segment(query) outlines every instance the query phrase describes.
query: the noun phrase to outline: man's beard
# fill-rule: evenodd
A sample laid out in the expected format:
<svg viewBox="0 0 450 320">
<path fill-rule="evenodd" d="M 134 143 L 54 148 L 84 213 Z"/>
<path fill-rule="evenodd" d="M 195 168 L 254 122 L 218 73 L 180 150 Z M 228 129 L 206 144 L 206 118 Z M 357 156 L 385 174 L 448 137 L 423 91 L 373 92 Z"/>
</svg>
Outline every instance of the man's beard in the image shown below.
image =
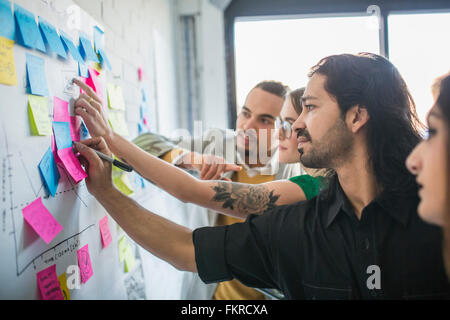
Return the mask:
<svg viewBox="0 0 450 320">
<path fill-rule="evenodd" d="M 331 127 L 322 139 L 315 141 L 312 140 L 308 132 L 304 130 L 299 132 L 299 136 L 305 136 L 308 140 L 310 144 L 309 150 L 305 153 L 303 148 L 299 148 L 300 157 L 300 161 L 305 167 L 312 168 L 331 168 L 335 169 L 341 162 L 345 161 L 352 150 L 353 146 L 354 138 L 350 130 L 345 126 L 345 122 L 339 118 L 333 127 Z"/>
</svg>

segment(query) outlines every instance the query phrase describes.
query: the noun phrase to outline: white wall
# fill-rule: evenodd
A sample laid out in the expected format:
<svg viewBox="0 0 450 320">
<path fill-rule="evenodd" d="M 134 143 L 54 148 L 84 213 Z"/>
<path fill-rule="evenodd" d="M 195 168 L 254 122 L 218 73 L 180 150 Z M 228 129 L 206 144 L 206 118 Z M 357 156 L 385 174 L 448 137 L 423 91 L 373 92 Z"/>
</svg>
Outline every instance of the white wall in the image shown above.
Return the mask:
<svg viewBox="0 0 450 320">
<path fill-rule="evenodd" d="M 174 0 L 73 0 L 85 11 L 102 24 L 105 30 L 105 48 L 113 66 L 113 73 L 115 82 L 123 87 L 127 108 L 127 119 L 131 136 L 137 136 L 137 123 L 139 119 L 139 107 L 141 99 L 141 94 L 138 79 L 138 68 L 142 67 L 146 75 L 144 82 L 151 107 L 158 109 L 150 121 L 153 130 L 168 135 L 178 126 L 176 114 L 177 110 L 177 97 L 174 38 Z"/>
</svg>

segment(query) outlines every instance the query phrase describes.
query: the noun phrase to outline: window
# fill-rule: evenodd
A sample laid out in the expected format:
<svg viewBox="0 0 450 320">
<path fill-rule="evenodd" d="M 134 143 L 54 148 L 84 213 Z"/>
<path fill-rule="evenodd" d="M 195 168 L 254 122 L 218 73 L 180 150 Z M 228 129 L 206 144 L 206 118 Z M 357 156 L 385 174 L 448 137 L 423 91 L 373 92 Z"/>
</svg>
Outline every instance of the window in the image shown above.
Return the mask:
<svg viewBox="0 0 450 320">
<path fill-rule="evenodd" d="M 390 59 L 399 70 L 406 82 L 416 103 L 417 111 L 421 120 L 425 122 L 426 114 L 432 105 L 433 100 L 430 88 L 435 78 L 449 71 L 450 71 L 450 43 L 449 39 L 450 25 L 450 13 L 416 13 L 412 14 L 390 14 L 388 18 L 389 55 Z"/>
<path fill-rule="evenodd" d="M 247 94 L 258 82 L 265 80 L 272 80 L 281 81 L 292 89 L 298 88 L 306 85 L 309 69 L 325 56 L 333 54 L 367 52 L 380 53 L 378 20 L 370 16 L 352 16 L 326 17 L 308 16 L 287 19 L 253 20 L 238 19 L 235 23 L 235 47 L 236 93 L 238 110 L 243 105 Z"/>
</svg>

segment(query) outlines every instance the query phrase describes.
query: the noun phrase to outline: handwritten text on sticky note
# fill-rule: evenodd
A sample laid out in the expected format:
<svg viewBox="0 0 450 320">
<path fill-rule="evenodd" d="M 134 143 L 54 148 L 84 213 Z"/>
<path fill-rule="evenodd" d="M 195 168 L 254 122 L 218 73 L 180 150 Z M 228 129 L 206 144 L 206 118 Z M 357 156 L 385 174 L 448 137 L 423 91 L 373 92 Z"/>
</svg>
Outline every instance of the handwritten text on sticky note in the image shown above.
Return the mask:
<svg viewBox="0 0 450 320">
<path fill-rule="evenodd" d="M 56 266 L 55 264 L 37 273 L 37 280 L 38 284 L 43 300 L 64 300 L 64 298 L 61 290 L 60 283 L 56 274 Z"/>
<path fill-rule="evenodd" d="M 76 183 L 78 183 L 82 180 L 88 176 L 81 166 L 80 162 L 79 161 L 76 157 L 71 147 L 70 148 L 60 149 L 57 152 L 58 155 L 64 165 L 64 166 L 67 171 L 71 176 Z"/>
<path fill-rule="evenodd" d="M 85 246 L 77 251 L 78 263 L 79 269 L 80 267 L 81 281 L 82 283 L 86 283 L 93 274 L 93 271 L 90 258 L 88 244 L 85 245 Z"/>
</svg>

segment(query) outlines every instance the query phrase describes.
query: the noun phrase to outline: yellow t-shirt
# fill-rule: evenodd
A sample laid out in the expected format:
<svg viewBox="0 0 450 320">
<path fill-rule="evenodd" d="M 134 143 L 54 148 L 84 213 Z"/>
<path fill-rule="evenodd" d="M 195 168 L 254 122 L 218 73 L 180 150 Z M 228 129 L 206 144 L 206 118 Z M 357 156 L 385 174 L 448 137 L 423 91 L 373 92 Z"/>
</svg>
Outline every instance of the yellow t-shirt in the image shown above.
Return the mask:
<svg viewBox="0 0 450 320">
<path fill-rule="evenodd" d="M 214 294 L 213 299 L 220 300 L 263 300 L 265 299 L 263 294 L 256 290 L 248 287 L 244 285 L 234 278 L 233 280 L 219 283 Z M 248 176 L 244 167 L 241 171 L 237 172 L 233 175 L 232 180 L 234 182 L 253 184 L 258 184 L 273 181 L 276 177 L 273 175 L 257 175 L 253 177 Z M 229 225 L 235 223 L 246 221 L 225 215 L 219 214 L 217 220 L 217 225 Z"/>
</svg>

